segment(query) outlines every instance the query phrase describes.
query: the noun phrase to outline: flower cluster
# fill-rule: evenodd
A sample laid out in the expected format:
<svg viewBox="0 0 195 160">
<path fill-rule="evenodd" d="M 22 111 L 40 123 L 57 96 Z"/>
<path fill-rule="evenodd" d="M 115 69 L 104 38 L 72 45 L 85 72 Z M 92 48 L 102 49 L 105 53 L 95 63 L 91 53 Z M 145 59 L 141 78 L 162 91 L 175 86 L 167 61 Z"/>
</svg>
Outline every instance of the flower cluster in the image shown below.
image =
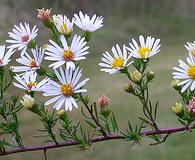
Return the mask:
<svg viewBox="0 0 195 160">
<path fill-rule="evenodd" d="M 9 152 L 5 151 L 5 146 L 14 146 L 6 142 L 0 140 L 0 156 L 22 151 L 26 149 L 30 151 L 30 147 L 25 147 L 22 138 L 19 133 L 19 121 L 16 114 L 24 107 L 37 115 L 44 124 L 44 129 L 39 130 L 44 137 L 49 137 L 48 142 L 54 142 L 56 147 L 68 144 L 68 145 L 77 144 L 81 149 L 91 148 L 91 144 L 94 142 L 111 139 L 125 139 L 128 141 L 134 141 L 134 143 L 140 143 L 141 139 L 146 135 L 153 139 L 157 144 L 164 142 L 171 133 L 187 130 L 194 128 L 195 116 L 195 42 L 188 42 L 185 46 L 189 53 L 185 61 L 179 59 L 179 67 L 173 67 L 173 76 L 172 87 L 178 91 L 182 98 L 183 102 L 176 102 L 171 108 L 173 112 L 177 117 L 183 128 L 161 129 L 156 121 L 158 106 L 158 102 L 153 103 L 149 93 L 149 86 L 155 77 L 154 71 L 147 71 L 147 67 L 151 58 L 160 52 L 160 40 L 153 37 L 140 35 L 137 42 L 134 38 L 128 45 L 124 44 L 120 47 L 118 43 L 112 47 L 110 51 L 105 51 L 102 55 L 101 61 L 99 64 L 100 70 L 109 74 L 114 74 L 119 73 L 125 75 L 129 81 L 124 87 L 124 91 L 140 100 L 143 113 L 143 117 L 139 117 L 141 123 L 134 128 L 128 120 L 128 129 L 124 132 L 120 131 L 114 114 L 109 105 L 112 100 L 103 94 L 96 102 L 91 103 L 89 96 L 82 96 L 88 91 L 85 87 L 90 78 L 82 79 L 83 70 L 80 65 L 87 57 L 90 52 L 88 42 L 95 31 L 103 26 L 103 17 L 94 15 L 91 17 L 81 12 L 73 15 L 72 20 L 64 15 L 51 15 L 51 9 L 38 9 L 37 16 L 52 33 L 52 38 L 48 40 L 48 44 L 38 45 L 36 40 L 38 31 L 36 26 L 30 27 L 30 24 L 25 22 L 18 25 L 14 25 L 12 32 L 8 32 L 10 39 L 6 41 L 9 45 L 8 48 L 4 45 L 0 47 L 0 115 L 3 120 L 2 125 L 0 125 L 1 135 L 8 133 L 12 135 L 14 140 L 18 145 L 19 149 Z M 79 107 L 80 101 L 82 104 L 81 112 L 86 123 L 94 129 L 93 135 L 86 134 L 79 122 L 75 125 L 69 118 L 67 112 Z M 18 96 L 7 96 L 7 91 L 11 84 L 20 89 L 24 90 L 24 95 L 22 100 L 18 101 Z M 16 63 L 8 69 L 10 77 L 7 78 L 6 72 L 6 68 L 13 54 L 15 54 Z M 39 96 L 41 92 L 46 99 L 41 105 L 33 98 L 37 91 Z M 53 105 L 53 110 L 52 114 L 45 108 L 49 105 Z M 59 121 L 62 128 L 58 128 L 58 132 L 53 132 Z M 74 29 L 75 25 L 83 31 L 82 35 Z M 58 137 L 61 137 L 66 143 L 62 144 L 58 143 Z M 33 147 L 34 150 L 41 150 L 41 147 Z M 45 155 L 46 153 L 46 148 L 51 145 L 43 147 Z M 101 134 L 103 137 L 94 138 L 93 137 Z M 142 131 L 146 128 L 153 129 L 148 131 Z M 159 134 L 167 134 L 164 136 L 155 136 Z M 47 63 L 43 63 L 45 59 Z M 19 52 L 19 54 L 14 53 Z"/>
<path fill-rule="evenodd" d="M 103 63 L 99 63 L 100 66 L 105 68 L 100 69 L 102 70 L 100 71 L 108 72 L 109 74 L 113 74 L 127 67 L 135 61 L 133 61 L 129 62 L 130 58 L 132 57 L 143 60 L 143 61 L 147 60 L 151 57 L 158 53 L 160 50 L 160 39 L 156 39 L 152 37 L 148 36 L 145 41 L 143 34 L 139 36 L 140 45 L 133 39 L 132 38 L 132 43 L 129 43 L 130 47 L 126 47 L 124 44 L 122 50 L 121 49 L 117 43 L 115 48 L 114 45 L 111 50 L 112 52 L 112 56 L 107 50 L 104 54 L 103 52 L 103 57 L 102 59 Z"/>
<path fill-rule="evenodd" d="M 64 15 L 56 15 L 50 16 L 52 10 L 44 9 L 38 9 L 38 13 L 37 17 L 43 21 L 43 23 L 46 27 L 50 28 L 54 35 L 54 40 L 49 40 L 50 44 L 47 44 L 40 48 L 36 41 L 38 29 L 35 24 L 32 29 L 29 24 L 25 22 L 18 25 L 14 25 L 13 31 L 8 33 L 11 40 L 5 41 L 9 44 L 8 49 L 10 49 L 6 52 L 5 46 L 0 46 L 0 66 L 6 66 L 11 60 L 10 58 L 16 50 L 20 51 L 19 57 L 15 59 L 18 65 L 10 67 L 14 75 L 15 82 L 13 83 L 15 87 L 25 90 L 27 94 L 22 102 L 24 104 L 28 96 L 33 96 L 35 92 L 43 92 L 43 96 L 51 96 L 52 98 L 46 101 L 45 106 L 54 103 L 53 108 L 59 110 L 63 105 L 65 109 L 71 111 L 73 107 L 78 108 L 77 99 L 81 93 L 88 91 L 82 88 L 90 78 L 87 78 L 80 82 L 82 74 L 82 69 L 80 69 L 79 64 L 80 60 L 86 59 L 86 55 L 89 54 L 89 46 L 87 46 L 86 36 L 81 36 L 73 33 L 74 24 L 84 31 L 84 35 L 86 32 L 90 34 L 103 26 L 103 18 L 93 15 L 91 19 L 86 13 L 85 15 L 80 11 L 78 15 L 74 13 L 74 17 L 70 20 Z M 48 72 L 42 63 L 44 59 L 52 63 L 48 66 L 53 68 L 52 75 Z M 45 76 L 41 81 L 38 76 Z M 69 44 L 69 38 L 73 41 Z"/>
</svg>

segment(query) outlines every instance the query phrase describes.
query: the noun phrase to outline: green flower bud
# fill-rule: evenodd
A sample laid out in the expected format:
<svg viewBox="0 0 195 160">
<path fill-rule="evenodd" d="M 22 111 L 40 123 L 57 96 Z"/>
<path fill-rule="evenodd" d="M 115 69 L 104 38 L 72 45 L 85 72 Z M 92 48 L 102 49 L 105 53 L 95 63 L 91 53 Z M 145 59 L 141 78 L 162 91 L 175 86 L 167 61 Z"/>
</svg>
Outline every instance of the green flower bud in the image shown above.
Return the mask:
<svg viewBox="0 0 195 160">
<path fill-rule="evenodd" d="M 180 89 L 180 85 L 179 87 L 178 85 L 180 81 L 178 80 L 173 80 L 171 83 L 171 85 L 173 88 L 177 90 Z"/>
<path fill-rule="evenodd" d="M 91 37 L 92 37 L 92 33 L 90 32 L 84 32 L 84 35 L 82 35 L 86 38 L 85 39 L 87 42 L 90 41 Z"/>
<path fill-rule="evenodd" d="M 131 84 L 127 84 L 124 86 L 124 90 L 129 93 L 134 93 L 134 89 L 132 85 Z"/>
<path fill-rule="evenodd" d="M 47 69 L 46 71 L 45 67 L 42 66 L 38 69 L 37 69 L 36 73 L 37 72 L 39 76 L 42 76 L 46 74 L 47 73 Z"/>
<path fill-rule="evenodd" d="M 142 77 L 142 75 L 139 71 L 135 70 L 136 71 L 133 71 L 130 75 L 132 81 L 136 83 L 139 83 L 141 81 Z"/>
<path fill-rule="evenodd" d="M 153 71 L 149 71 L 147 74 L 147 77 L 148 81 L 152 81 L 150 80 L 154 79 L 155 76 Z"/>
<path fill-rule="evenodd" d="M 58 117 L 62 120 L 66 119 L 67 118 L 67 114 L 65 110 L 63 109 L 61 109 L 56 112 L 56 113 Z"/>
<path fill-rule="evenodd" d="M 175 105 L 174 105 L 171 107 L 174 114 L 178 115 L 182 113 L 183 111 L 183 107 L 181 103 L 182 102 L 176 102 Z"/>
<path fill-rule="evenodd" d="M 36 48 L 36 40 L 35 39 L 31 40 L 28 44 L 28 47 L 29 49 Z"/>
<path fill-rule="evenodd" d="M 27 94 L 26 93 L 23 97 L 23 100 L 20 101 L 21 103 L 24 107 L 25 108 L 29 110 L 32 110 L 35 105 L 35 101 L 34 98 Z"/>
</svg>

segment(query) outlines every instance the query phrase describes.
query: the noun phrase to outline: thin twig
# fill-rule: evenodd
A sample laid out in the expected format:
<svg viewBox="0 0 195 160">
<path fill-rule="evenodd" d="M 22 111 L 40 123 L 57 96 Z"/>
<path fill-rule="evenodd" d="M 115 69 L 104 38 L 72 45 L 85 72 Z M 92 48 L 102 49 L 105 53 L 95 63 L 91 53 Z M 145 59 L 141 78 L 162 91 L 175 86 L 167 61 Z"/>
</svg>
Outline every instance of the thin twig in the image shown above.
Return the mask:
<svg viewBox="0 0 195 160">
<path fill-rule="evenodd" d="M 68 146 L 77 145 L 78 143 L 74 141 L 70 141 L 68 142 L 64 142 L 57 144 L 52 144 L 40 146 L 26 146 L 22 148 L 18 148 L 13 150 L 7 151 L 0 153 L 0 156 L 3 156 L 18 153 L 22 152 L 26 152 L 42 150 L 44 151 L 45 150 L 56 148 Z M 140 133 L 141 136 L 156 135 L 165 134 L 169 134 L 184 131 L 189 129 L 189 127 L 180 127 L 176 128 L 170 128 L 155 130 L 144 131 Z M 100 136 L 96 137 L 91 140 L 91 143 L 94 143 L 103 141 L 119 139 L 125 139 L 125 137 L 118 134 L 112 133 L 114 134 L 110 134 L 105 137 L 106 136 Z M 195 126 L 192 126 L 190 129 L 194 129 L 195 127 Z"/>
<path fill-rule="evenodd" d="M 97 128 L 98 126 L 101 133 L 102 133 L 104 137 L 107 137 L 107 133 L 106 132 L 99 122 L 95 117 L 96 116 L 94 116 L 92 111 L 88 105 L 84 100 L 81 94 L 81 100 L 85 106 L 91 116 L 91 117 L 97 126 Z"/>
</svg>

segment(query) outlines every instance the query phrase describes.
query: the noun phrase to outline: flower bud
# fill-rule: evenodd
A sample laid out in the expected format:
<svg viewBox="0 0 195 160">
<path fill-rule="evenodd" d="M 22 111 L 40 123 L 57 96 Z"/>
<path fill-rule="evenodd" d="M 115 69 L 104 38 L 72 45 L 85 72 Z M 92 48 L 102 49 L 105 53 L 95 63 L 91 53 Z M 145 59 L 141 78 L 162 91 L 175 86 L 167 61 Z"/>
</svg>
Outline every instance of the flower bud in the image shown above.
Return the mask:
<svg viewBox="0 0 195 160">
<path fill-rule="evenodd" d="M 171 86 L 175 89 L 178 90 L 180 87 L 178 85 L 180 81 L 179 80 L 175 80 L 175 79 L 171 82 Z"/>
<path fill-rule="evenodd" d="M 46 49 L 48 46 L 48 44 L 43 44 L 41 47 L 44 49 Z"/>
<path fill-rule="evenodd" d="M 136 70 L 134 71 L 130 74 L 130 76 L 132 81 L 136 83 L 139 83 L 142 78 L 142 74 L 138 71 Z"/>
<path fill-rule="evenodd" d="M 35 107 L 35 102 L 34 98 L 27 94 L 26 93 L 23 97 L 23 102 L 22 100 L 20 101 L 21 103 L 25 108 L 30 110 L 33 109 L 34 105 Z"/>
<path fill-rule="evenodd" d="M 124 90 L 129 93 L 134 93 L 134 89 L 132 85 L 131 84 L 128 84 L 124 85 Z"/>
<path fill-rule="evenodd" d="M 66 120 L 67 115 L 66 111 L 63 109 L 61 109 L 56 112 L 56 113 L 60 119 L 64 120 L 65 118 Z"/>
<path fill-rule="evenodd" d="M 43 22 L 44 26 L 48 28 L 52 28 L 53 24 L 53 23 L 50 16 L 51 10 L 52 9 L 47 9 L 46 11 L 43 7 L 42 9 L 37 9 L 38 13 L 37 18 L 41 19 Z"/>
<path fill-rule="evenodd" d="M 28 44 L 28 47 L 29 49 L 36 48 L 36 40 L 35 39 L 31 40 Z"/>
<path fill-rule="evenodd" d="M 92 37 L 92 33 L 90 32 L 84 32 L 85 41 L 88 41 L 86 42 L 90 41 L 91 37 Z"/>
<path fill-rule="evenodd" d="M 111 99 L 110 99 L 104 95 L 102 95 L 102 96 L 98 98 L 97 103 L 100 107 L 101 105 L 101 108 L 106 108 L 104 107 L 108 106 L 109 102 L 110 104 Z"/>
<path fill-rule="evenodd" d="M 110 104 L 111 99 L 110 99 L 104 95 L 102 95 L 102 96 L 98 98 L 97 103 L 100 107 L 101 108 L 100 113 L 102 115 L 106 118 L 110 115 L 110 111 L 108 107 L 109 102 Z"/>
<path fill-rule="evenodd" d="M 194 96 L 190 102 L 189 101 L 188 110 L 189 112 L 195 114 L 195 98 Z"/>
<path fill-rule="evenodd" d="M 46 11 L 43 7 L 42 9 L 37 9 L 38 13 L 37 18 L 41 19 L 42 20 L 50 20 L 51 16 L 50 18 L 50 14 L 52 9 L 46 9 Z"/>
<path fill-rule="evenodd" d="M 42 76 L 46 74 L 47 72 L 46 68 L 43 66 L 42 66 L 38 69 L 37 69 L 36 73 L 37 72 L 39 76 Z"/>
<path fill-rule="evenodd" d="M 153 71 L 149 71 L 147 74 L 147 77 L 148 81 L 152 81 L 150 80 L 154 79 L 155 76 Z"/>
<path fill-rule="evenodd" d="M 183 111 L 183 107 L 181 103 L 182 102 L 176 102 L 175 105 L 172 106 L 172 110 L 174 114 L 175 113 L 177 115 L 181 114 Z"/>
</svg>

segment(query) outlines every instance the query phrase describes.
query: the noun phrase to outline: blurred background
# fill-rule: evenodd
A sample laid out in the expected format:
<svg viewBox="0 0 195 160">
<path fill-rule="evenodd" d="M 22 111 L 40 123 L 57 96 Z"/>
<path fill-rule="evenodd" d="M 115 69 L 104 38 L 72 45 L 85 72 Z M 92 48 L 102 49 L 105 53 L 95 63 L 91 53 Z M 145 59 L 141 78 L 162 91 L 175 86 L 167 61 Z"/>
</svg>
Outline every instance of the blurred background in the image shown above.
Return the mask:
<svg viewBox="0 0 195 160">
<path fill-rule="evenodd" d="M 100 67 L 97 65 L 101 60 L 102 53 L 106 50 L 110 50 L 112 46 L 117 43 L 121 44 L 128 44 L 132 38 L 138 39 L 139 34 L 154 36 L 161 39 L 161 52 L 152 58 L 148 69 L 155 72 L 156 78 L 150 89 L 150 94 L 153 101 L 159 100 L 158 123 L 161 128 L 166 127 L 173 127 L 181 125 L 176 121 L 176 116 L 172 114 L 170 107 L 177 101 L 182 101 L 177 93 L 171 88 L 170 84 L 172 80 L 172 67 L 178 65 L 178 59 L 185 59 L 188 54 L 184 46 L 185 42 L 195 40 L 195 0 L 115 0 L 27 0 L 0 0 L 0 40 L 3 45 L 8 37 L 7 32 L 12 30 L 14 24 L 18 25 L 21 22 L 28 22 L 32 25 L 36 24 L 39 28 L 39 42 L 43 43 L 47 43 L 50 37 L 49 30 L 45 29 L 40 21 L 36 18 L 37 12 L 36 8 L 52 8 L 52 13 L 55 14 L 61 13 L 67 15 L 70 19 L 74 13 L 78 13 L 80 10 L 90 15 L 95 13 L 104 17 L 104 27 L 94 33 L 90 45 L 90 53 L 87 57 L 87 60 L 82 62 L 82 65 L 85 70 L 84 76 L 91 78 L 87 86 L 92 103 L 103 93 L 112 99 L 111 107 L 116 116 L 122 131 L 127 125 L 127 120 L 131 120 L 134 125 L 138 122 L 137 117 L 142 115 L 141 105 L 138 100 L 123 91 L 123 85 L 128 82 L 127 78 L 120 75 L 108 75 L 99 71 Z M 126 160 L 130 159 L 135 160 L 151 160 L 156 159 L 160 160 L 193 159 L 195 155 L 194 149 L 195 141 L 195 136 L 193 132 L 181 135 L 177 134 L 171 135 L 167 142 L 156 146 L 150 146 L 151 141 L 143 140 L 141 146 L 137 145 L 130 147 L 131 143 L 124 141 L 113 141 L 93 144 L 94 150 L 80 151 L 75 147 L 67 147 L 48 151 L 48 160 L 62 160 L 66 159 L 75 160 Z M 24 137 L 25 144 L 37 145 L 42 143 L 42 139 L 32 137 L 40 133 L 35 129 L 39 129 L 43 127 L 38 117 L 23 109 L 20 118 L 22 125 L 21 132 Z M 0 157 L 3 160 L 42 160 L 44 157 L 42 152 L 31 152 L 27 153 L 21 153 L 5 157 Z M 69 114 L 76 122 L 80 120 L 87 130 L 87 126 L 83 120 L 79 109 L 75 109 Z M 19 92 L 14 88 L 14 92 Z"/>
</svg>

